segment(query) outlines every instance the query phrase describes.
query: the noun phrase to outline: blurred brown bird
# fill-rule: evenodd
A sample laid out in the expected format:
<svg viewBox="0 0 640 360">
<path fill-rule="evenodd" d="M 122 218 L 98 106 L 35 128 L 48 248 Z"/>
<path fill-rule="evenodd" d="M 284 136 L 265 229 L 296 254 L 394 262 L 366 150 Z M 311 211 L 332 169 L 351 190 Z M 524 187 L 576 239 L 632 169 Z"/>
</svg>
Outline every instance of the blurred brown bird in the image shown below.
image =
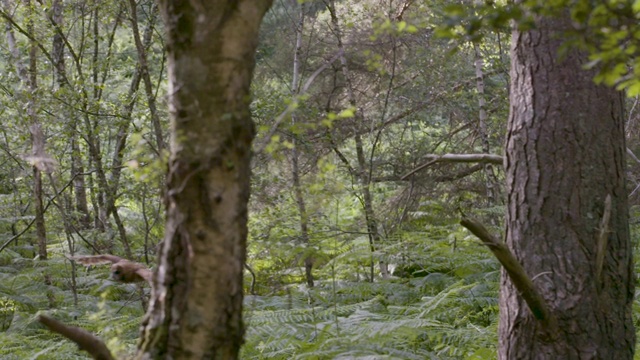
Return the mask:
<svg viewBox="0 0 640 360">
<path fill-rule="evenodd" d="M 107 254 L 103 255 L 79 256 L 68 257 L 68 258 L 84 265 L 88 265 L 111 264 L 111 278 L 112 280 L 124 283 L 130 283 L 146 281 L 151 283 L 152 275 L 152 271 L 144 265 L 139 263 L 134 262 L 112 255 Z"/>
</svg>

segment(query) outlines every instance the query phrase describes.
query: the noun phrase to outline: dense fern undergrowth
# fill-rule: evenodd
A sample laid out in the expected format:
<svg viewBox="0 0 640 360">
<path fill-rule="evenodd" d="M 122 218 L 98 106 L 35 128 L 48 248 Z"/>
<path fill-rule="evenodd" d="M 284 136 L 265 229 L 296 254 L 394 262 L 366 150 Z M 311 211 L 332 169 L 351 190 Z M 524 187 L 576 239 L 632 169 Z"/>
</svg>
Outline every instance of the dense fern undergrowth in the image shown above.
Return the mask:
<svg viewBox="0 0 640 360">
<path fill-rule="evenodd" d="M 354 240 L 337 244 L 333 252 L 325 252 L 326 257 L 316 271 L 316 286 L 311 289 L 304 285 L 302 269 L 289 269 L 288 275 L 281 277 L 279 286 L 265 286 L 260 266 L 255 266 L 258 277 L 256 287 L 257 295 L 246 295 L 245 302 L 246 341 L 241 354 L 244 359 L 495 359 L 497 342 L 499 267 L 488 251 L 463 229 L 453 224 L 420 231 L 404 232 L 388 244 L 389 253 L 396 254 L 389 260 L 395 276 L 388 280 L 367 281 L 364 261 L 370 257 L 366 241 Z M 87 355 L 70 342 L 44 329 L 36 320 L 38 313 L 45 312 L 69 324 L 82 327 L 100 336 L 120 358 L 130 357 L 135 349 L 142 317 L 141 292 L 148 296 L 149 289 L 109 282 L 106 268 L 79 269 L 76 280 L 77 300 L 73 296 L 70 263 L 63 257 L 61 248 L 51 245 L 52 259 L 44 262 L 22 256 L 18 250 L 7 249 L 0 253 L 0 359 L 87 359 Z M 637 320 L 640 315 L 640 303 L 636 299 L 634 311 Z M 636 239 L 639 229 L 632 227 Z"/>
</svg>

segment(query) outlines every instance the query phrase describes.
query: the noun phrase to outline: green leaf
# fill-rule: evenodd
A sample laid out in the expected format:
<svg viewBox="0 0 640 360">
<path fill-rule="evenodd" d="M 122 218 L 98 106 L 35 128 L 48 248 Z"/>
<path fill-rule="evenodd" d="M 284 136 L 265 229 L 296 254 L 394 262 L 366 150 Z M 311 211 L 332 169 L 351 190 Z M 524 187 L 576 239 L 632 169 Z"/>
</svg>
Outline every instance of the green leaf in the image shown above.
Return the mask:
<svg viewBox="0 0 640 360">
<path fill-rule="evenodd" d="M 635 81 L 633 84 L 628 87 L 627 88 L 627 96 L 630 97 L 634 97 L 640 95 L 640 81 Z"/>
<path fill-rule="evenodd" d="M 351 108 L 349 108 L 341 111 L 338 115 L 338 117 L 343 118 L 351 118 L 355 116 L 355 109 Z"/>
</svg>

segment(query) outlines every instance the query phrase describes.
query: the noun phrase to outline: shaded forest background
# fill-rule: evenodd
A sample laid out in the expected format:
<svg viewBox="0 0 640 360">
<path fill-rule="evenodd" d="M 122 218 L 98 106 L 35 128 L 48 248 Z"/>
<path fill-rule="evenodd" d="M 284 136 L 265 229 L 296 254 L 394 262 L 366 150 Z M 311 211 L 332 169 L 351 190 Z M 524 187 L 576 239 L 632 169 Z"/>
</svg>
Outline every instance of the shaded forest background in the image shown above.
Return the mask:
<svg viewBox="0 0 640 360">
<path fill-rule="evenodd" d="M 458 224 L 461 214 L 473 214 L 499 235 L 504 212 L 502 154 L 509 104 L 509 31 L 506 27 L 479 32 L 442 28 L 444 13 L 454 18 L 460 9 L 444 1 L 385 1 L 299 2 L 279 0 L 264 20 L 254 80 L 252 109 L 258 135 L 254 150 L 245 315 L 248 328 L 242 358 L 321 358 L 379 356 L 404 359 L 492 359 L 496 357 L 499 265 L 486 249 Z M 149 290 L 146 286 L 116 284 L 107 279 L 107 269 L 78 267 L 66 257 L 81 254 L 112 253 L 153 266 L 164 227 L 163 191 L 168 135 L 163 31 L 154 1 L 37 2 L 4 0 L 0 14 L 5 25 L 0 50 L 0 165 L 0 357 L 8 359 L 61 359 L 86 358 L 74 345 L 46 331 L 35 321 L 40 310 L 100 335 L 115 354 L 133 353 Z M 627 98 L 628 184 L 633 242 L 637 249 L 640 165 L 639 120 L 636 96 Z M 640 313 L 636 300 L 634 319 Z M 437 35 L 460 36 L 452 40 Z"/>
</svg>

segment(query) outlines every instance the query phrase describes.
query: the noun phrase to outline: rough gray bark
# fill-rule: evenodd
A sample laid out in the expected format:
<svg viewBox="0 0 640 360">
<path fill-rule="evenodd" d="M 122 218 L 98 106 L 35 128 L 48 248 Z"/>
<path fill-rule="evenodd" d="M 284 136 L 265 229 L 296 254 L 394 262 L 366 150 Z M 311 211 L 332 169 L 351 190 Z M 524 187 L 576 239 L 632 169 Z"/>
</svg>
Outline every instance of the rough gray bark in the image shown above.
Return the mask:
<svg viewBox="0 0 640 360">
<path fill-rule="evenodd" d="M 247 208 L 250 186 L 250 158 L 254 129 L 249 110 L 249 95 L 260 23 L 272 1 L 268 0 L 203 1 L 161 0 L 160 4 L 167 38 L 171 143 L 167 184 L 167 221 L 164 241 L 160 252 L 149 311 L 144 322 L 139 357 L 145 359 L 237 359 L 244 332 L 242 317 L 243 285 L 243 268 L 246 254 Z"/>
<path fill-rule="evenodd" d="M 571 26 L 570 16 L 556 18 L 537 18 L 536 30 L 526 32 L 514 31 L 512 43 L 511 104 L 505 159 L 507 190 L 506 242 L 527 273 L 557 319 L 557 329 L 545 329 L 541 321 L 535 319 L 511 281 L 503 273 L 500 299 L 499 358 L 504 359 L 633 359 L 635 336 L 631 315 L 634 286 L 625 183 L 625 144 L 622 94 L 612 89 L 595 85 L 592 80 L 594 72 L 583 71 L 582 67 L 587 60 L 583 53 L 573 50 L 558 56 L 562 32 Z M 610 214 L 606 220 L 605 202 L 611 196 Z M 604 217 L 610 232 L 601 235 L 602 224 Z M 601 270 L 597 265 L 597 258 L 604 258 Z"/>
</svg>

